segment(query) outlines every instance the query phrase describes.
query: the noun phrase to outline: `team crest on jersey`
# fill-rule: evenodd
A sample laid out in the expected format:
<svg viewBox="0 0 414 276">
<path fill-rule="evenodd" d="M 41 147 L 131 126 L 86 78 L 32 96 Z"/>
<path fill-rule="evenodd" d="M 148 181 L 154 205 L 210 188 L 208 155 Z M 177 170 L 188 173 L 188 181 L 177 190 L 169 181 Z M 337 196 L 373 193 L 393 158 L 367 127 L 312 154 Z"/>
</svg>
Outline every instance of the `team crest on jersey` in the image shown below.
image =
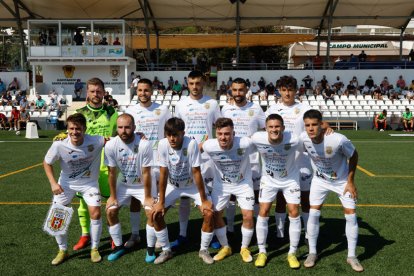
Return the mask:
<svg viewBox="0 0 414 276">
<path fill-rule="evenodd" d="M 333 150 L 332 147 L 328 146 L 327 148 L 326 146 L 326 153 L 328 154 L 332 154 Z"/>
<path fill-rule="evenodd" d="M 158 117 L 161 113 L 161 110 L 159 109 L 155 109 L 155 113 Z"/>
<path fill-rule="evenodd" d="M 300 113 L 300 109 L 299 108 L 295 108 L 294 111 L 295 114 L 299 114 Z"/>
<path fill-rule="evenodd" d="M 244 154 L 244 149 L 240 148 L 238 149 L 237 150 L 237 154 L 241 156 L 242 155 Z"/>
<path fill-rule="evenodd" d="M 87 148 L 89 152 L 93 152 L 94 148 L 94 145 L 88 145 Z"/>
<path fill-rule="evenodd" d="M 205 103 L 204 107 L 206 108 L 204 109 L 209 109 L 210 107 L 210 103 Z"/>
<path fill-rule="evenodd" d="M 138 145 L 135 145 L 134 148 L 133 152 L 134 150 L 134 153 L 138 153 Z"/>
<path fill-rule="evenodd" d="M 252 117 L 254 115 L 254 111 L 253 110 L 249 110 L 248 115 L 248 116 Z"/>
<path fill-rule="evenodd" d="M 291 144 L 289 143 L 287 144 L 285 144 L 284 147 L 285 151 L 289 151 L 287 150 L 291 149 Z"/>
<path fill-rule="evenodd" d="M 337 175 L 336 172 L 332 172 L 331 177 L 331 179 L 337 179 Z"/>
<path fill-rule="evenodd" d="M 183 155 L 186 156 L 187 156 L 188 152 L 187 148 L 184 148 L 183 151 Z"/>
</svg>

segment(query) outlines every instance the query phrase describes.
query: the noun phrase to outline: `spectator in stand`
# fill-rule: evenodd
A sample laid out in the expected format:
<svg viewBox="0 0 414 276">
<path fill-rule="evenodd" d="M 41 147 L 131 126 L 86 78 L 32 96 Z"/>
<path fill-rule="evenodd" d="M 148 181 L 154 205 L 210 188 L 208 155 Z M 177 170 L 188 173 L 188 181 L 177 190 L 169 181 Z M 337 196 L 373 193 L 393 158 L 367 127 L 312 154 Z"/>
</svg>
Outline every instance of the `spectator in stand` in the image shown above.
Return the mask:
<svg viewBox="0 0 414 276">
<path fill-rule="evenodd" d="M 350 94 L 355 95 L 357 94 L 357 88 L 355 86 L 353 81 L 351 80 L 347 86 L 346 91 L 345 89 L 344 95 L 349 96 Z"/>
<path fill-rule="evenodd" d="M 250 88 L 251 96 L 250 100 L 251 100 L 253 95 L 258 95 L 258 94 L 260 90 L 259 86 L 257 85 L 255 81 L 253 81 L 252 86 Z"/>
<path fill-rule="evenodd" d="M 181 96 L 182 91 L 182 87 L 180 83 L 179 84 L 178 80 L 175 80 L 174 84 L 172 88 L 173 92 L 173 95 L 179 95 Z"/>
<path fill-rule="evenodd" d="M 246 85 L 248 89 L 250 88 L 251 84 L 249 79 L 246 79 Z"/>
<path fill-rule="evenodd" d="M 313 92 L 314 90 L 313 95 L 318 96 L 316 95 L 321 95 L 323 91 L 321 81 L 318 81 L 315 86 Z"/>
<path fill-rule="evenodd" d="M 22 96 L 22 97 L 19 104 L 21 109 L 23 108 L 28 109 L 29 107 L 29 102 L 27 100 L 26 96 Z"/>
<path fill-rule="evenodd" d="M 372 95 L 372 94 L 374 90 L 374 82 L 371 75 L 366 79 L 365 84 L 362 90 L 362 94 L 365 95 Z"/>
<path fill-rule="evenodd" d="M 383 131 L 386 130 L 387 124 L 387 111 L 384 109 L 381 113 L 377 114 L 374 119 L 375 128 L 379 131 Z"/>
<path fill-rule="evenodd" d="M 84 41 L 83 35 L 81 34 L 79 29 L 76 30 L 76 31 L 73 39 L 76 45 L 82 45 Z"/>
<path fill-rule="evenodd" d="M 113 41 L 113 45 L 121 45 L 120 40 L 119 42 L 119 37 L 116 37 L 114 43 Z"/>
<path fill-rule="evenodd" d="M 322 69 L 322 60 L 319 54 L 318 54 L 314 57 L 313 61 L 314 69 L 318 70 Z"/>
<path fill-rule="evenodd" d="M 299 100 L 300 101 L 302 101 L 302 99 L 305 95 L 306 94 L 306 90 L 303 84 L 301 85 L 300 86 L 298 90 L 297 96 L 295 98 Z"/>
<path fill-rule="evenodd" d="M 35 109 L 38 111 L 44 111 L 46 110 L 46 106 L 47 106 L 45 101 L 39 94 L 35 103 Z"/>
<path fill-rule="evenodd" d="M 22 108 L 21 107 L 19 116 L 18 121 L 18 130 L 20 130 L 22 125 L 23 122 L 26 125 L 30 120 L 30 115 L 28 111 L 24 108 Z"/>
<path fill-rule="evenodd" d="M 400 89 L 404 89 L 406 87 L 406 83 L 405 80 L 404 80 L 402 75 L 400 75 L 399 78 L 396 83 L 396 86 L 402 88 Z"/>
<path fill-rule="evenodd" d="M 258 84 L 259 87 L 261 91 L 265 90 L 266 84 L 266 83 L 263 77 L 260 77 L 260 79 L 257 84 Z"/>
<path fill-rule="evenodd" d="M 3 92 L 2 97 L 2 105 L 5 106 L 12 105 L 12 97 L 10 91 L 6 91 L 8 92 Z"/>
<path fill-rule="evenodd" d="M 335 91 L 329 87 L 329 84 L 326 89 L 322 92 L 322 95 L 325 101 L 326 104 L 328 100 L 334 101 L 333 102 L 335 103 L 334 99 Z"/>
<path fill-rule="evenodd" d="M 101 41 L 100 40 L 99 45 L 108 45 L 107 38 L 105 37 L 103 37 Z"/>
<path fill-rule="evenodd" d="M 265 90 L 267 95 L 274 95 L 275 90 L 275 86 L 274 86 L 273 82 L 269 82 L 271 83 L 267 84 Z"/>
<path fill-rule="evenodd" d="M 159 85 L 158 90 L 159 94 L 164 95 L 165 95 L 166 88 L 164 84 L 162 83 L 164 82 L 160 82 Z"/>
<path fill-rule="evenodd" d="M 327 90 L 329 86 L 329 85 L 325 75 L 322 76 L 324 77 L 320 80 L 321 86 L 322 91 L 321 89 L 322 94 L 325 90 Z"/>
<path fill-rule="evenodd" d="M 337 76 L 336 78 L 336 82 L 332 85 L 336 88 L 336 91 L 341 91 L 343 89 L 344 85 L 342 81 L 341 81 L 339 76 Z"/>
<path fill-rule="evenodd" d="M 182 90 L 188 90 L 188 81 L 186 76 L 185 75 L 182 86 Z"/>
<path fill-rule="evenodd" d="M 383 100 L 383 88 L 381 83 L 379 87 L 378 86 L 374 89 L 373 93 L 372 98 L 376 100 Z"/>
<path fill-rule="evenodd" d="M 5 130 L 7 125 L 7 117 L 2 113 L 0 113 L 0 130 L 4 130 L 3 129 Z"/>
<path fill-rule="evenodd" d="M 6 86 L 4 82 L 0 79 L 0 93 L 6 92 Z"/>
<path fill-rule="evenodd" d="M 19 85 L 18 81 L 16 77 L 14 77 L 12 82 L 8 85 L 8 90 L 10 90 L 15 91 L 19 89 Z"/>
<path fill-rule="evenodd" d="M 405 111 L 405 112 L 402 113 L 402 121 L 404 129 L 404 132 L 411 132 L 413 131 L 413 127 L 414 121 L 412 112 L 410 111 L 408 107 L 407 107 Z"/>
<path fill-rule="evenodd" d="M 304 67 L 304 69 L 313 69 L 313 63 L 311 58 L 309 57 L 308 57 L 305 62 Z"/>
<path fill-rule="evenodd" d="M 308 95 L 312 92 L 313 94 L 313 90 L 312 85 L 313 79 L 308 75 L 302 79 L 302 81 L 304 84 L 305 90 L 306 88 L 306 92 Z"/>
<path fill-rule="evenodd" d="M 76 99 L 80 99 L 82 92 L 83 88 L 83 84 L 80 79 L 77 79 L 74 85 L 74 91 L 76 98 Z"/>
<path fill-rule="evenodd" d="M 389 87 L 390 85 L 387 77 L 385 76 L 381 83 L 381 84 L 383 88 L 382 90 L 386 92 L 387 93 L 388 93 Z"/>
<path fill-rule="evenodd" d="M 20 114 L 20 111 L 16 108 L 18 107 L 14 106 L 12 108 L 10 120 L 9 121 L 10 127 L 9 131 L 12 131 L 13 129 L 13 125 L 15 131 L 19 130 L 18 127 L 18 122 Z"/>
<path fill-rule="evenodd" d="M 356 69 L 358 65 L 358 58 L 353 54 L 351 54 L 350 57 L 349 62 L 351 66 L 350 65 L 350 69 Z"/>
<path fill-rule="evenodd" d="M 112 97 L 114 96 L 110 95 L 109 94 L 108 101 L 108 105 L 112 106 L 114 109 L 118 109 L 119 106 L 117 100 Z"/>
<path fill-rule="evenodd" d="M 218 94 L 219 96 L 224 95 L 226 95 L 227 91 L 227 86 L 225 82 L 226 81 L 222 81 L 221 85 L 219 87 Z"/>
<path fill-rule="evenodd" d="M 410 51 L 408 56 L 408 60 L 412 62 L 414 61 L 414 49 L 410 49 L 412 50 Z"/>
<path fill-rule="evenodd" d="M 172 89 L 174 85 L 174 80 L 172 76 L 170 76 L 168 82 L 167 81 L 168 85 L 167 90 L 172 90 Z"/>
<path fill-rule="evenodd" d="M 362 50 L 358 57 L 360 63 L 361 62 L 366 62 L 367 60 L 367 56 L 365 52 L 363 51 L 365 50 Z"/>
<path fill-rule="evenodd" d="M 17 92 L 14 99 L 12 101 L 12 105 L 15 106 L 19 106 L 20 102 L 22 98 L 21 91 L 17 91 Z"/>
<path fill-rule="evenodd" d="M 155 76 L 153 82 L 152 81 L 153 85 L 152 86 L 154 90 L 157 90 L 160 84 L 160 82 L 157 76 Z"/>
<path fill-rule="evenodd" d="M 231 76 L 230 78 L 229 76 L 229 78 L 227 82 L 227 90 L 231 90 L 231 86 L 233 81 Z"/>
</svg>

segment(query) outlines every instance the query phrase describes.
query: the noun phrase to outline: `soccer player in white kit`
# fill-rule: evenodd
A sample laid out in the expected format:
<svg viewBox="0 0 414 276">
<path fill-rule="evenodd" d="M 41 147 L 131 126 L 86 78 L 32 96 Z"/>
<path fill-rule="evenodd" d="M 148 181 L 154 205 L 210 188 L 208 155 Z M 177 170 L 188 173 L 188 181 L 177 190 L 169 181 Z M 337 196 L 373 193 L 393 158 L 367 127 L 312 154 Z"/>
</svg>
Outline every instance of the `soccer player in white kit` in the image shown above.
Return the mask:
<svg viewBox="0 0 414 276">
<path fill-rule="evenodd" d="M 203 95 L 203 90 L 204 82 L 202 72 L 198 71 L 191 71 L 187 76 L 188 84 L 189 96 L 180 100 L 175 109 L 175 116 L 182 119 L 185 123 L 185 130 L 186 136 L 196 140 L 200 148 L 205 141 L 213 137 L 213 124 L 221 115 L 219 106 L 216 100 L 206 95 Z M 179 214 L 180 233 L 176 241 L 172 242 L 172 247 L 174 248 L 186 242 L 187 228 L 190 211 L 190 200 L 188 199 L 182 198 L 180 203 Z M 202 159 L 201 172 L 206 185 L 211 179 L 213 174 L 211 168 L 210 162 L 205 154 L 201 154 Z"/>
<path fill-rule="evenodd" d="M 131 114 L 134 118 L 136 127 L 136 131 L 143 133 L 146 138 L 151 143 L 153 151 L 153 161 L 154 163 L 157 153 L 157 149 L 159 140 L 164 138 L 164 125 L 167 120 L 172 117 L 171 113 L 168 108 L 168 107 L 151 101 L 151 97 L 153 93 L 152 82 L 148 79 L 143 78 L 138 81 L 136 92 L 138 97 L 139 103 L 135 104 L 137 105 L 129 106 L 124 113 Z M 125 244 L 125 248 L 131 248 L 140 241 L 139 233 L 140 219 L 140 204 L 136 202 L 136 198 L 132 198 L 130 217 L 131 225 L 131 237 Z M 152 163 L 152 190 L 156 192 L 157 190 L 157 182 L 159 178 L 159 168 Z"/>
<path fill-rule="evenodd" d="M 281 95 L 281 101 L 269 107 L 269 108 L 266 112 L 266 116 L 273 114 L 277 114 L 281 115 L 284 121 L 285 131 L 286 131 L 298 136 L 304 131 L 303 114 L 311 108 L 308 105 L 295 101 L 295 97 L 297 90 L 297 80 L 291 76 L 282 76 L 279 81 L 279 91 Z M 306 154 L 300 153 L 297 157 L 297 161 L 299 165 L 300 169 L 301 204 L 302 215 L 301 216 L 304 222 L 305 233 L 309 212 L 309 193 L 312 176 L 312 169 L 309 158 Z M 286 202 L 282 194 L 279 191 L 276 202 L 276 211 L 275 215 L 276 225 L 277 237 L 282 238 L 284 237 L 284 225 L 286 217 Z"/>
<path fill-rule="evenodd" d="M 342 204 L 346 221 L 345 231 L 348 244 L 348 254 L 347 261 L 355 271 L 360 272 L 364 270 L 362 266 L 356 257 L 356 248 L 358 236 L 358 224 L 355 209 L 356 209 L 357 191 L 354 181 L 354 177 L 358 161 L 358 154 L 353 144 L 344 135 L 335 133 L 328 136 L 325 136 L 322 130 L 322 114 L 316 110 L 309 110 L 304 115 L 304 121 L 306 132 L 301 135 L 304 144 L 304 148 L 308 153 L 312 161 L 314 172 L 310 193 L 310 207 L 308 227 L 309 254 L 303 265 L 308 268 L 313 267 L 317 260 L 317 240 L 319 232 L 319 220 L 322 206 L 329 192 L 331 191 L 337 194 Z"/>
<path fill-rule="evenodd" d="M 282 117 L 277 114 L 271 114 L 266 119 L 266 132 L 257 132 L 252 136 L 252 140 L 260 155 L 262 162 L 262 170 L 263 174 L 261 178 L 259 198 L 260 206 L 260 210 L 256 225 L 256 233 L 259 250 L 258 256 L 255 262 L 255 267 L 264 267 L 267 261 L 266 242 L 268 230 L 269 211 L 278 191 L 281 191 L 287 203 L 290 224 L 289 229 L 290 246 L 287 259 L 290 267 L 295 269 L 300 267 L 300 263 L 297 259 L 296 254 L 300 238 L 301 226 L 299 211 L 300 196 L 299 175 L 299 168 L 295 162 L 297 151 L 303 150 L 303 145 L 297 136 L 290 132 L 284 132 L 285 129 Z"/>
<path fill-rule="evenodd" d="M 251 137 L 256 131 L 264 129 L 265 125 L 265 115 L 261 107 L 257 103 L 249 102 L 247 100 L 247 85 L 245 80 L 241 78 L 235 78 L 232 83 L 231 88 L 234 104 L 225 104 L 221 111 L 223 117 L 232 119 L 234 125 L 235 137 Z M 257 214 L 259 209 L 258 202 L 257 203 L 261 174 L 260 164 L 258 153 L 256 152 L 250 156 L 250 162 L 252 166 L 252 177 L 255 194 L 255 214 Z M 230 232 L 234 232 L 235 203 L 232 199 L 226 211 L 227 229 Z"/>
<path fill-rule="evenodd" d="M 109 232 L 116 248 L 108 256 L 108 261 L 114 261 L 118 259 L 126 252 L 122 242 L 122 233 L 118 215 L 121 207 L 125 205 L 129 205 L 131 198 L 135 198 L 145 206 L 152 207 L 153 199 L 153 195 L 151 189 L 151 168 L 153 156 L 153 152 L 151 144 L 148 140 L 142 140 L 140 135 L 135 133 L 135 125 L 134 118 L 129 114 L 124 113 L 117 118 L 117 131 L 118 135 L 107 143 L 105 147 L 105 164 L 109 169 L 109 177 L 110 196 L 107 201 L 106 208 L 107 218 L 109 226 Z M 151 238 L 155 236 L 153 226 L 150 221 L 147 225 L 147 243 L 148 247 L 146 261 L 151 263 L 155 258 L 154 250 L 155 244 Z"/>
<path fill-rule="evenodd" d="M 184 135 L 185 124 L 183 120 L 179 118 L 173 117 L 166 122 L 165 127 L 166 138 L 160 140 L 158 150 L 158 163 L 160 168 L 159 198 L 153 209 L 154 224 L 157 234 L 158 241 L 163 245 L 163 251 L 154 263 L 159 264 L 164 262 L 171 258 L 172 254 L 169 248 L 168 233 L 164 218 L 164 215 L 177 199 L 184 196 L 193 199 L 203 215 L 203 223 L 201 231 L 201 244 L 199 253 L 199 257 L 207 264 L 211 264 L 215 262 L 207 250 L 213 236 L 214 224 L 212 203 L 208 200 L 206 188 L 204 184 L 200 169 L 201 159 L 198 145 L 196 141 Z"/>
<path fill-rule="evenodd" d="M 250 138 L 246 137 L 234 137 L 234 128 L 233 121 L 228 118 L 220 118 L 215 122 L 216 130 L 216 139 L 209 139 L 203 145 L 203 150 L 211 158 L 214 168 L 213 189 L 211 195 L 214 208 L 214 219 L 215 233 L 222 247 L 214 257 L 214 261 L 220 261 L 233 253 L 228 243 L 226 232 L 226 226 L 222 217 L 224 208 L 228 205 L 229 201 L 231 195 L 235 195 L 243 217 L 243 221 L 241 229 L 242 235 L 242 241 L 240 254 L 244 262 L 250 262 L 253 260 L 250 252 L 248 248 L 254 232 L 253 210 L 254 206 L 254 195 L 250 160 L 249 156 L 253 152 L 254 148 Z"/>
<path fill-rule="evenodd" d="M 84 199 L 87 204 L 91 223 L 90 229 L 91 235 L 91 262 L 99 262 L 102 260 L 98 250 L 99 242 L 102 230 L 101 213 L 101 200 L 98 181 L 100 169 L 101 154 L 105 141 L 102 136 L 91 136 L 85 134 L 86 128 L 86 119 L 81 113 L 76 113 L 67 117 L 67 125 L 68 137 L 61 141 L 55 141 L 50 148 L 45 156 L 43 164 L 46 175 L 50 183 L 53 195 L 53 202 L 63 205 L 69 205 L 77 192 L 81 193 Z M 56 236 L 56 240 L 59 246 L 59 251 L 56 257 L 52 261 L 52 265 L 58 265 L 65 261 L 68 257 L 67 248 L 67 234 Z M 57 182 L 54 176 L 53 165 L 56 161 L 60 161 L 61 172 Z"/>
</svg>

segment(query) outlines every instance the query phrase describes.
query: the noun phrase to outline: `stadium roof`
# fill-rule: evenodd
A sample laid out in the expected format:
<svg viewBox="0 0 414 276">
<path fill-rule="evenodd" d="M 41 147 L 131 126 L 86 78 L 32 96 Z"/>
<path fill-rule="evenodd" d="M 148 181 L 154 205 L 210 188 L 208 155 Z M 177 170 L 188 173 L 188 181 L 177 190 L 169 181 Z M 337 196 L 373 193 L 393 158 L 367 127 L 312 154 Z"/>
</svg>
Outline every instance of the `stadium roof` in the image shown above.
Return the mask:
<svg viewBox="0 0 414 276">
<path fill-rule="evenodd" d="M 218 27 L 233 30 L 238 26 L 242 29 L 267 25 L 298 26 L 319 29 L 327 29 L 329 21 L 332 27 L 336 27 L 352 25 L 377 25 L 405 29 L 410 20 L 414 17 L 414 1 L 409 0 L 277 0 L 158 0 L 66 0 L 0 0 L 0 26 L 17 26 L 19 16 L 24 24 L 29 19 L 124 19 L 136 26 L 145 26 L 145 15 L 147 15 L 149 26 L 158 30 L 182 26 L 207 26 Z"/>
</svg>

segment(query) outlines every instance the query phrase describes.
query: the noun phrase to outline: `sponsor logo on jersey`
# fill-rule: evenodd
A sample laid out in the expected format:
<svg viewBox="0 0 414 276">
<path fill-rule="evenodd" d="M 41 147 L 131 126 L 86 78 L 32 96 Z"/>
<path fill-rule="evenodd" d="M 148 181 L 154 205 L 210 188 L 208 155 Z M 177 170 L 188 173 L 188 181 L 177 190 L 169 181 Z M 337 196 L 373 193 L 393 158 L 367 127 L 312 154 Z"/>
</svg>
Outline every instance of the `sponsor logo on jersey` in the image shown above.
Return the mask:
<svg viewBox="0 0 414 276">
<path fill-rule="evenodd" d="M 254 115 L 254 111 L 253 110 L 249 110 L 248 115 L 248 116 L 252 117 Z"/>
<path fill-rule="evenodd" d="M 75 152 L 73 151 L 75 150 L 72 150 L 68 152 L 69 155 Z"/>
<path fill-rule="evenodd" d="M 88 145 L 87 148 L 89 152 L 93 152 L 94 150 L 94 145 Z"/>
<path fill-rule="evenodd" d="M 204 109 L 209 109 L 210 107 L 210 103 L 205 103 L 204 107 L 206 108 Z"/>
<path fill-rule="evenodd" d="M 326 153 L 328 154 L 332 154 L 333 150 L 332 147 L 328 146 L 327 148 L 326 146 Z"/>
<path fill-rule="evenodd" d="M 159 109 L 155 109 L 155 113 L 158 117 L 161 113 L 161 110 Z"/>
<path fill-rule="evenodd" d="M 299 114 L 300 113 L 300 109 L 299 108 L 295 108 L 294 111 L 295 114 Z"/>
<path fill-rule="evenodd" d="M 121 152 L 125 150 L 122 148 L 118 150 L 120 151 L 118 152 Z"/>
</svg>

